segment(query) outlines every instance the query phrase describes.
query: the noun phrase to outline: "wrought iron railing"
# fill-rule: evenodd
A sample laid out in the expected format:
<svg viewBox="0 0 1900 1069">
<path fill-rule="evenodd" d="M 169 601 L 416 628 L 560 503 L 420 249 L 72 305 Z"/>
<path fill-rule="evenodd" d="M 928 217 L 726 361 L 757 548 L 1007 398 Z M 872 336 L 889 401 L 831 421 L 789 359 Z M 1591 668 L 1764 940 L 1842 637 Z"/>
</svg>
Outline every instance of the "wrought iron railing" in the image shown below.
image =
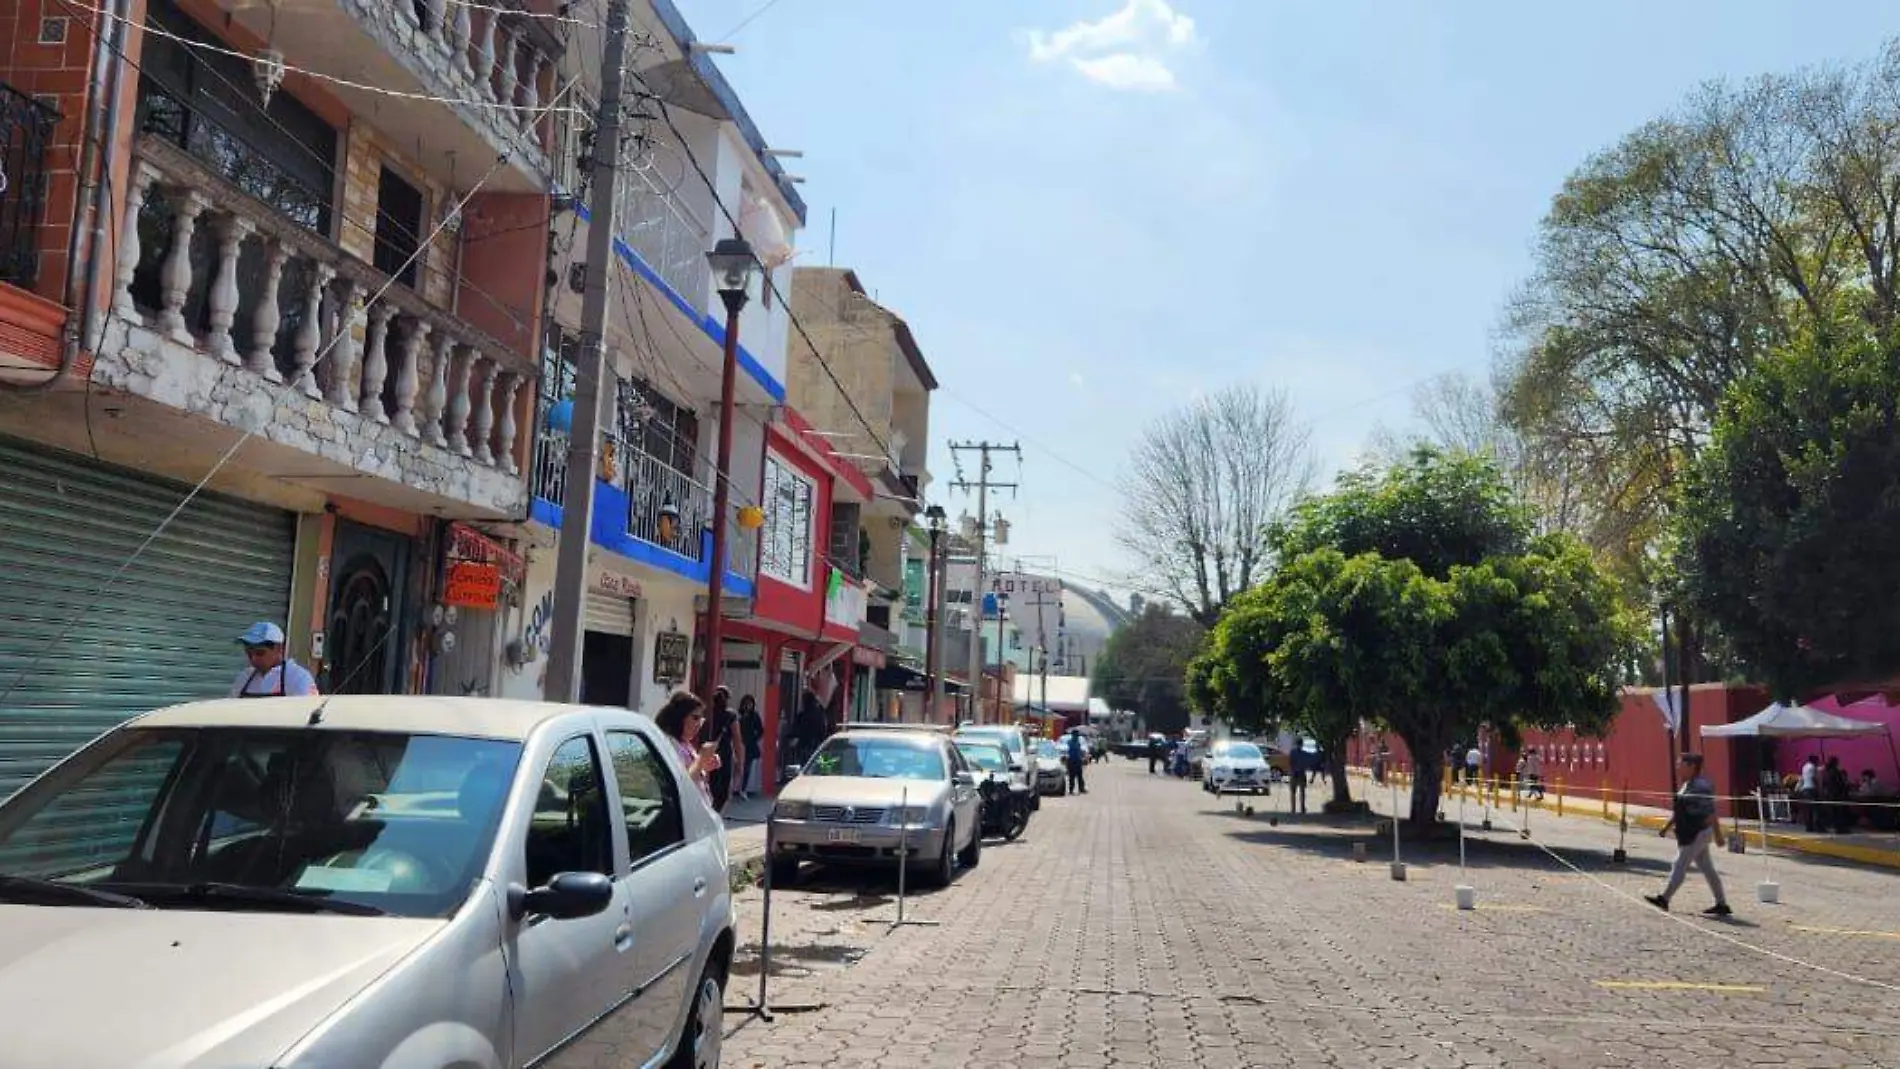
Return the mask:
<svg viewBox="0 0 1900 1069">
<path fill-rule="evenodd" d="M 47 156 L 60 115 L 54 109 L 0 82 L 0 280 L 25 288 L 37 282 L 42 215 L 47 191 Z"/>
<path fill-rule="evenodd" d="M 656 168 L 629 167 L 622 175 L 617 212 L 625 242 L 672 288 L 696 307 L 710 298 L 710 268 L 705 256 L 711 247 L 711 228 L 699 219 L 682 200 L 679 191 L 667 188 L 658 177 Z"/>
<path fill-rule="evenodd" d="M 704 559 L 707 524 L 711 513 L 710 492 L 704 485 L 613 435 L 603 435 L 601 475 L 627 495 L 626 531 L 631 536 L 695 561 Z M 566 485 L 568 436 L 562 432 L 543 432 L 538 439 L 531 479 L 532 495 L 557 505 L 562 502 Z M 737 547 L 730 554 L 734 561 L 741 559 Z"/>
</svg>

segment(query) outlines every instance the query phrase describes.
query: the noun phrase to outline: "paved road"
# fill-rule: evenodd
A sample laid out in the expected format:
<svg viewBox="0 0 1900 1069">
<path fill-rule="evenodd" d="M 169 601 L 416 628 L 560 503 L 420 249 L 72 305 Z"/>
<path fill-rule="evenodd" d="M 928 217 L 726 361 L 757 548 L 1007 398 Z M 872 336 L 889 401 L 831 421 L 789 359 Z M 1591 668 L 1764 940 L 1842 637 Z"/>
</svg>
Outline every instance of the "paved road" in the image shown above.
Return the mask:
<svg viewBox="0 0 1900 1069">
<path fill-rule="evenodd" d="M 728 1018 L 728 1066 L 1102 1067 L 1385 1066 L 1863 1066 L 1900 1064 L 1900 882 L 1890 873 L 1775 859 L 1784 905 L 1760 906 L 1753 899 L 1762 859 L 1721 855 L 1740 917 L 1726 925 L 1692 916 L 1708 901 L 1700 881 L 1688 884 L 1668 918 L 1633 897 L 1657 884 L 1668 850 L 1652 833 L 1630 838 L 1630 864 L 1610 864 L 1616 831 L 1592 821 L 1541 821 L 1527 843 L 1501 813 L 1494 832 L 1469 843 L 1468 878 L 1484 896 L 1476 913 L 1452 909 L 1456 845 L 1407 847 L 1408 880 L 1392 880 L 1389 847 L 1366 821 L 1266 820 L 1280 800 L 1258 800 L 1251 820 L 1184 783 L 1146 776 L 1143 765 L 1119 761 L 1091 772 L 1091 794 L 1048 802 L 1019 844 L 992 844 L 950 890 L 912 899 L 911 914 L 941 924 L 889 930 L 888 882 L 831 880 L 776 897 L 773 1002 L 804 1006 L 769 1023 L 735 1014 Z M 752 958 L 728 1000 L 741 1002 L 758 975 Z M 757 899 L 741 903 L 756 952 Z M 1372 843 L 1367 864 L 1350 859 L 1353 840 Z M 1544 846 L 1583 869 L 1567 869 Z"/>
</svg>

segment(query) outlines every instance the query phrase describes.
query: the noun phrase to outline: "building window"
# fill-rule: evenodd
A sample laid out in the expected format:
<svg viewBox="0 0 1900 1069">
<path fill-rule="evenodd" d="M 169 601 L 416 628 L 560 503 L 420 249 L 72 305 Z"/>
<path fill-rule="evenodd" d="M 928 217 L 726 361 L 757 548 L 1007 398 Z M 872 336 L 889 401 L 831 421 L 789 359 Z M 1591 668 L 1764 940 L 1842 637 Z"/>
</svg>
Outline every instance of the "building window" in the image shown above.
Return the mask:
<svg viewBox="0 0 1900 1069">
<path fill-rule="evenodd" d="M 699 427 L 696 414 L 689 408 L 675 402 L 644 380 L 636 379 L 622 381 L 620 397 L 620 428 L 630 444 L 687 477 L 698 481 L 695 472 Z"/>
<path fill-rule="evenodd" d="M 418 276 L 420 235 L 422 229 L 424 197 L 419 190 L 385 165 L 380 169 L 373 262 L 377 270 L 392 277 L 399 283 L 413 290 Z"/>
<path fill-rule="evenodd" d="M 760 562 L 761 572 L 792 585 L 810 589 L 815 498 L 815 483 L 768 452 L 765 459 L 762 499 L 766 515 Z"/>
<path fill-rule="evenodd" d="M 155 32 L 144 37 L 136 121 L 140 132 L 178 145 L 253 197 L 271 205 L 284 216 L 321 235 L 329 236 L 337 143 L 337 131 L 288 92 L 274 93 L 267 110 L 259 101 L 248 61 L 210 48 L 195 48 Z M 151 0 L 147 22 L 169 35 L 221 49 L 228 47 L 167 0 Z"/>
</svg>

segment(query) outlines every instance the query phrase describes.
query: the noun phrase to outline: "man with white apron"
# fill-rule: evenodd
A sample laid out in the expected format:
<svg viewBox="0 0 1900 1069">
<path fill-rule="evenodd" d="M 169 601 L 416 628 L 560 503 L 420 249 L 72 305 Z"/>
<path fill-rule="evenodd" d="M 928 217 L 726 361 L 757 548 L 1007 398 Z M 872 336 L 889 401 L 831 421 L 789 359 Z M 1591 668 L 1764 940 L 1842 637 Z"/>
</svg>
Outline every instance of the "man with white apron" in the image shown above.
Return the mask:
<svg viewBox="0 0 1900 1069">
<path fill-rule="evenodd" d="M 319 692 L 312 673 L 286 656 L 284 631 L 274 623 L 260 620 L 239 637 L 249 666 L 239 672 L 230 691 L 230 697 L 247 699 L 289 696 L 316 696 Z"/>
</svg>

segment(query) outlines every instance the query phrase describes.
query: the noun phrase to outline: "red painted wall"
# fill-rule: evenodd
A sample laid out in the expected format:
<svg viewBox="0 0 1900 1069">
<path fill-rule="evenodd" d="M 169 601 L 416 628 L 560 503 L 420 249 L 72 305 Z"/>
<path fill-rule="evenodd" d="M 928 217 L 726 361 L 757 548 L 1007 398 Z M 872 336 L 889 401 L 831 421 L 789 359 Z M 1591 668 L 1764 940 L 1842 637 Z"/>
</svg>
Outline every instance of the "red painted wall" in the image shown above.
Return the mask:
<svg viewBox="0 0 1900 1069">
<path fill-rule="evenodd" d="M 1550 784 L 1562 779 L 1569 794 L 1607 787 L 1618 797 L 1627 788 L 1631 805 L 1667 807 L 1673 752 L 1652 688 L 1624 691 L 1620 710 L 1601 740 L 1567 731 L 1525 732 L 1524 747 L 1538 747 L 1544 755 L 1544 777 Z M 1719 795 L 1746 795 L 1754 789 L 1760 752 L 1753 740 L 1702 739 L 1701 727 L 1734 722 L 1755 714 L 1770 702 L 1764 691 L 1706 683 L 1691 688 L 1689 748 L 1705 754 L 1707 772 Z M 1382 737 L 1368 732 L 1354 737 L 1348 748 L 1349 763 L 1366 766 Z M 1391 751 L 1393 767 L 1410 771 L 1415 765 L 1400 738 L 1387 734 L 1382 740 Z M 1494 749 L 1487 771 L 1506 776 L 1514 770 L 1518 752 Z"/>
<path fill-rule="evenodd" d="M 824 628 L 826 577 L 822 551 L 829 543 L 832 490 L 829 475 L 787 440 L 775 425 L 766 427 L 767 455 L 812 480 L 815 485 L 812 542 L 813 558 L 810 564 L 810 590 L 804 590 L 760 572 L 756 581 L 755 611 L 759 616 L 794 626 L 807 635 L 821 633 Z"/>
</svg>

